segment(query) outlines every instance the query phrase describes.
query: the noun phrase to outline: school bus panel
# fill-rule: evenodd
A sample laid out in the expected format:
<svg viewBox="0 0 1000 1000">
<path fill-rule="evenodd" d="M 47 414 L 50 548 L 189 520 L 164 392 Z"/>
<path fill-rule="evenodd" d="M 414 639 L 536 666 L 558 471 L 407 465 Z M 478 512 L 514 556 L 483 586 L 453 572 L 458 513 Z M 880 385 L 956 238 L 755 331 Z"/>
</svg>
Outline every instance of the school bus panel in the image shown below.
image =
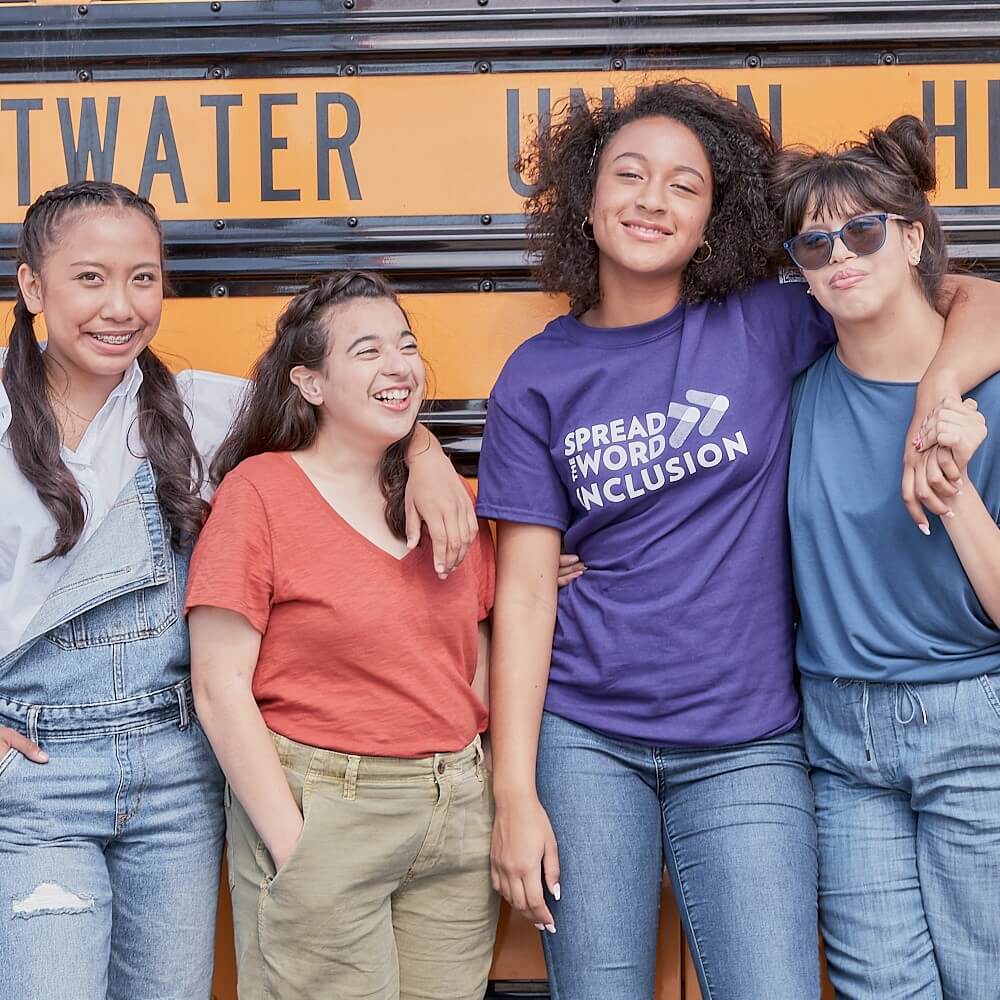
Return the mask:
<svg viewBox="0 0 1000 1000">
<path fill-rule="evenodd" d="M 566 300 L 537 293 L 495 293 L 427 293 L 405 294 L 400 297 L 429 369 L 431 395 L 445 399 L 481 399 L 487 397 L 504 361 L 519 343 L 541 330 L 547 321 L 565 311 Z M 176 298 L 165 301 L 162 323 L 153 346 L 174 370 L 190 367 L 244 377 L 273 336 L 275 321 L 289 297 Z M 6 342 L 12 322 L 12 302 L 0 302 L 0 345 Z M 44 319 L 38 323 L 38 335 L 44 340 Z"/>
<path fill-rule="evenodd" d="M 454 410 L 484 400 L 509 352 L 567 307 L 563 299 L 532 292 L 521 252 L 519 213 L 532 181 L 512 165 L 526 137 L 569 100 L 611 99 L 659 79 L 685 74 L 705 81 L 761 114 L 779 140 L 829 146 L 908 111 L 924 118 L 935 136 L 940 181 L 937 199 L 961 236 L 964 257 L 1000 262 L 1000 76 L 992 28 L 961 5 L 915 2 L 858 15 L 843 10 L 830 22 L 826 5 L 809 0 L 796 4 L 733 5 L 709 23 L 694 3 L 683 13 L 640 0 L 608 15 L 608 30 L 574 26 L 580 0 L 533 5 L 540 12 L 524 17 L 509 0 L 494 0 L 476 23 L 476 48 L 451 59 L 465 37 L 447 19 L 470 16 L 456 0 L 413 0 L 412 7 L 438 35 L 358 33 L 339 5 L 276 0 L 267 6 L 242 0 L 210 5 L 204 0 L 95 0 L 88 18 L 77 4 L 0 2 L 0 29 L 34 5 L 53 20 L 25 45 L 26 56 L 4 49 L 0 91 L 0 299 L 13 296 L 13 241 L 25 208 L 42 190 L 90 176 L 120 181 L 151 197 L 164 219 L 206 234 L 177 249 L 169 269 L 183 296 L 168 301 L 156 346 L 174 368 L 190 366 L 243 375 L 266 344 L 286 298 L 314 272 L 358 260 L 358 247 L 373 247 L 363 259 L 407 287 L 403 300 L 432 372 L 432 394 Z M 194 57 L 178 49 L 156 66 L 141 53 L 155 41 L 134 27 L 135 50 L 113 47 L 132 6 L 169 12 L 178 31 L 218 7 L 226 17 L 234 4 L 257 19 L 242 48 L 194 65 L 213 45 L 201 37 Z M 662 899 L 656 1000 L 698 1000 L 697 982 L 669 886 Z M 492 974 L 494 987 L 546 978 L 537 933 L 503 908 Z M 279 62 L 259 62 L 261 17 L 300 17 L 310 25 Z M 214 998 L 235 999 L 231 913 L 222 878 Z M 385 11 L 399 15 L 401 2 L 366 3 L 354 12 L 369 26 Z M 280 228 L 295 219 L 315 241 L 309 254 Z M 564 40 L 558 52 L 539 49 L 536 25 L 544 24 Z M 10 302 L 0 302 L 0 344 L 10 328 Z M 318 57 L 316 38 L 349 42 Z M 732 36 L 750 15 L 756 20 L 744 38 Z M 482 407 L 466 422 L 477 435 Z M 760 42 L 784 33 L 784 47 Z M 632 28 L 643 38 L 621 47 Z M 448 240 L 450 255 L 432 256 Z M 474 237 L 462 226 L 483 223 Z M 445 260 L 439 274 L 426 261 Z"/>
<path fill-rule="evenodd" d="M 606 100 L 671 74 L 598 73 L 492 74 L 454 78 L 433 75 L 338 78 L 22 84 L 0 86 L 0 222 L 17 223 L 33 197 L 52 186 L 87 175 L 120 181 L 151 197 L 165 219 L 501 214 L 519 212 L 529 186 L 511 163 L 528 132 L 567 100 L 591 96 Z M 1000 189 L 1000 71 L 990 65 L 895 66 L 702 71 L 697 76 L 758 111 L 783 141 L 828 146 L 908 111 L 925 118 L 937 137 L 940 205 L 991 205 Z"/>
</svg>

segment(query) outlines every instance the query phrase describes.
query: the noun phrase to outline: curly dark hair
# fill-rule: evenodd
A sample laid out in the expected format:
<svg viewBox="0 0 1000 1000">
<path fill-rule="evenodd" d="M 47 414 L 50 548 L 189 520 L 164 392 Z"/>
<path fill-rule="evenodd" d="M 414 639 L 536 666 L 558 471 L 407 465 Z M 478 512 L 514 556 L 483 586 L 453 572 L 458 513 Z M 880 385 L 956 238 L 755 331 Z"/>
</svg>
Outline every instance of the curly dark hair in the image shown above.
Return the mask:
<svg viewBox="0 0 1000 1000">
<path fill-rule="evenodd" d="M 704 148 L 712 170 L 713 204 L 705 236 L 713 251 L 704 264 L 688 265 L 683 276 L 683 298 L 690 302 L 717 299 L 775 273 L 781 261 L 781 224 L 768 198 L 767 177 L 778 149 L 767 128 L 755 114 L 703 84 L 685 78 L 638 88 L 626 103 L 610 107 L 597 102 L 564 105 L 550 130 L 541 129 L 519 159 L 518 169 L 537 184 L 526 202 L 529 251 L 535 259 L 534 274 L 542 290 L 568 294 L 573 313 L 578 315 L 600 302 L 598 246 L 582 232 L 581 224 L 590 210 L 600 151 L 617 131 L 634 120 L 664 116 L 690 129 Z"/>
</svg>

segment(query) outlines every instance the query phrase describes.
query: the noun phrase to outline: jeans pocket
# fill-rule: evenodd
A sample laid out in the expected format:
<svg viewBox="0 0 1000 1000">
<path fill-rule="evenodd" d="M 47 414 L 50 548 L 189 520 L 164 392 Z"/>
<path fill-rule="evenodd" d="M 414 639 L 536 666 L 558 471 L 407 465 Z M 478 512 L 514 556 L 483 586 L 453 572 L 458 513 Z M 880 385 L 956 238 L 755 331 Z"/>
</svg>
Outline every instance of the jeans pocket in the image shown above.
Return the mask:
<svg viewBox="0 0 1000 1000">
<path fill-rule="evenodd" d="M 0 778 L 4 775 L 15 761 L 17 757 L 21 756 L 20 752 L 11 746 L 0 760 Z"/>
<path fill-rule="evenodd" d="M 1000 675 L 983 674 L 979 676 L 978 680 L 986 699 L 990 706 L 998 721 L 1000 721 L 1000 689 Z"/>
</svg>

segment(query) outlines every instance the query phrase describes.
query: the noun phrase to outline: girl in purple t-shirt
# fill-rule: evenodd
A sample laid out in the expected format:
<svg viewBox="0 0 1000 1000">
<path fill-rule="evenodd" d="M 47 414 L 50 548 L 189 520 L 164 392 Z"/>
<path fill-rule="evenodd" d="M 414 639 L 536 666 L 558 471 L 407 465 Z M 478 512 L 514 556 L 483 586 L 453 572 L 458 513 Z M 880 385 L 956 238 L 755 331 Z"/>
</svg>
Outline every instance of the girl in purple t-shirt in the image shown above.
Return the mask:
<svg viewBox="0 0 1000 1000">
<path fill-rule="evenodd" d="M 800 285 L 773 281 L 781 229 L 765 198 L 765 177 L 776 149 L 757 118 L 702 85 L 675 81 L 641 89 L 624 106 L 571 109 L 551 132 L 540 135 L 529 161 L 539 183 L 528 207 L 541 287 L 568 294 L 572 310 L 516 350 L 492 393 L 480 467 L 480 514 L 498 520 L 499 560 L 491 707 L 497 811 L 492 854 L 494 885 L 542 930 L 553 995 L 574 1000 L 648 1000 L 653 992 L 657 914 L 663 865 L 667 864 L 704 997 L 797 1000 L 819 995 L 816 919 L 816 831 L 792 672 L 793 621 L 785 502 L 791 382 L 832 342 L 833 326 Z M 974 286 L 948 319 L 967 333 L 949 336 L 917 399 L 921 414 L 955 386 L 934 372 L 957 371 L 970 387 L 1000 363 L 981 348 L 979 332 L 999 303 L 990 285 Z M 562 536 L 589 569 L 556 597 Z M 909 455 L 908 481 L 923 480 L 925 470 Z"/>
</svg>

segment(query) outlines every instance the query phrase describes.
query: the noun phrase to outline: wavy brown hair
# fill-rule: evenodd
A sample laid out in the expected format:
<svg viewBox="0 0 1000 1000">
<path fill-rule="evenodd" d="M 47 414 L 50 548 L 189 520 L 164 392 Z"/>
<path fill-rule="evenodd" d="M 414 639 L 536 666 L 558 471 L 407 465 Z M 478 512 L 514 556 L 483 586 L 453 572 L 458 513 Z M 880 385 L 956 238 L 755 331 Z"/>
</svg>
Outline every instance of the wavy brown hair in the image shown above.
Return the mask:
<svg viewBox="0 0 1000 1000">
<path fill-rule="evenodd" d="M 846 143 L 830 154 L 805 147 L 787 148 L 777 156 L 772 177 L 772 196 L 783 218 L 786 239 L 799 233 L 807 215 L 838 214 L 849 216 L 869 211 L 886 211 L 923 224 L 924 241 L 916 273 L 928 303 L 937 304 L 942 279 L 949 266 L 946 235 L 927 195 L 936 188 L 936 165 L 929 130 L 923 121 L 911 115 L 902 115 L 885 128 L 868 131 L 864 141 Z"/>
<path fill-rule="evenodd" d="M 330 330 L 336 327 L 335 308 L 356 299 L 389 300 L 397 306 L 410 323 L 392 287 L 379 275 L 367 272 L 343 271 L 316 278 L 288 303 L 277 321 L 275 338 L 254 365 L 249 388 L 231 430 L 212 461 L 210 476 L 216 485 L 244 459 L 270 451 L 287 452 L 306 448 L 314 441 L 320 426 L 320 410 L 304 399 L 289 374 L 297 365 L 321 372 L 328 364 Z M 381 462 L 378 481 L 385 501 L 385 520 L 396 538 L 405 539 L 404 495 L 408 476 L 405 453 L 413 433 L 413 427 L 406 436 L 386 449 Z"/>
<path fill-rule="evenodd" d="M 39 562 L 69 553 L 80 539 L 87 517 L 79 484 L 61 459 L 61 431 L 50 398 L 49 360 L 35 337 L 34 319 L 19 289 L 14 306 L 14 319 L 2 380 L 11 404 L 12 420 L 8 432 L 15 462 L 57 524 L 53 549 L 39 558 Z M 139 435 L 155 474 L 157 496 L 171 528 L 173 545 L 178 548 L 197 535 L 208 507 L 199 496 L 204 470 L 173 375 L 148 346 L 137 357 L 144 378 L 137 397 Z M 140 213 L 155 229 L 160 238 L 161 264 L 164 256 L 161 224 L 151 203 L 120 184 L 86 181 L 54 188 L 39 197 L 28 209 L 19 235 L 16 264 L 24 264 L 44 280 L 45 255 L 83 212 L 132 211 Z"/>
<path fill-rule="evenodd" d="M 573 313 L 578 315 L 600 302 L 598 247 L 580 228 L 590 209 L 601 150 L 618 130 L 633 121 L 653 117 L 666 117 L 690 129 L 702 144 L 712 169 L 713 204 L 705 235 L 713 254 L 704 264 L 688 264 L 683 277 L 683 298 L 690 302 L 721 298 L 776 272 L 780 260 L 781 224 L 767 198 L 767 179 L 777 148 L 766 126 L 751 112 L 701 83 L 682 79 L 638 88 L 632 98 L 620 106 L 609 107 L 597 102 L 565 106 L 551 130 L 540 130 L 518 161 L 518 168 L 536 183 L 526 203 L 529 250 L 535 257 L 535 277 L 543 290 L 568 294 Z"/>
</svg>

